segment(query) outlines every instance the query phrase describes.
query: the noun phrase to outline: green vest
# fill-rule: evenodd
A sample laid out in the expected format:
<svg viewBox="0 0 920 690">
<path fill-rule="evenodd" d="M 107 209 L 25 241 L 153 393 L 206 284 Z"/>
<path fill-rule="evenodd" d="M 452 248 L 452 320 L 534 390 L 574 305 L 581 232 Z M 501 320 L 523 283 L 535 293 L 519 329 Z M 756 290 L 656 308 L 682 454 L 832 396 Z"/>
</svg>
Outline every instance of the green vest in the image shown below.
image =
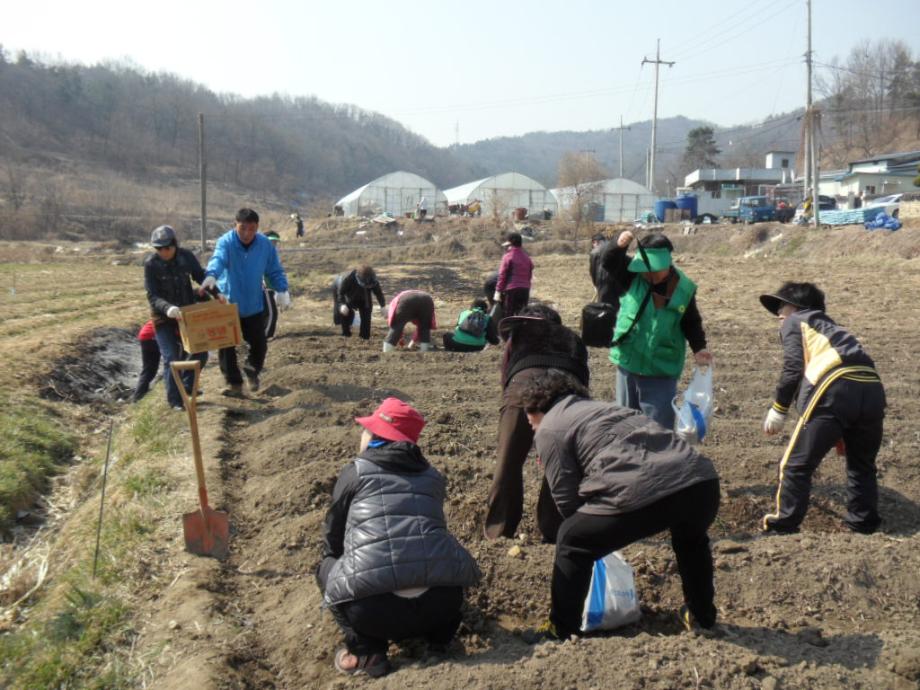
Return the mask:
<svg viewBox="0 0 920 690">
<path fill-rule="evenodd" d="M 686 353 L 686 340 L 680 326 L 680 322 L 697 287 L 682 271 L 674 268 L 680 278 L 671 298 L 665 308 L 655 309 L 654 298 L 650 298 L 636 325 L 623 343 L 610 349 L 610 361 L 628 371 L 639 375 L 679 379 L 684 366 Z M 620 299 L 620 307 L 614 334 L 614 340 L 628 330 L 651 286 L 637 274 L 629 289 Z"/>
<path fill-rule="evenodd" d="M 477 337 L 463 330 L 459 327 L 473 310 L 465 310 L 459 315 L 454 333 L 454 341 L 461 344 L 473 346 L 485 346 L 486 342 L 486 330 L 484 330 L 481 336 Z M 487 328 L 491 317 L 486 314 L 486 328 Z M 484 314 L 481 309 L 479 311 Z"/>
</svg>

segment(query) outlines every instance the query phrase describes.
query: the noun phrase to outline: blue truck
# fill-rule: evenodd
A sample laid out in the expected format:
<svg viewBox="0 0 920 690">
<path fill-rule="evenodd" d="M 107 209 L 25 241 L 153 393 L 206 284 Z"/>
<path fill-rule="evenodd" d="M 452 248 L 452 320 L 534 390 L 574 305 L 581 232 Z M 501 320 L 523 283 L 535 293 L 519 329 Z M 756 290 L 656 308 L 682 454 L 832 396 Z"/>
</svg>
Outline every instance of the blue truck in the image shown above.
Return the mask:
<svg viewBox="0 0 920 690">
<path fill-rule="evenodd" d="M 722 218 L 733 223 L 741 222 L 746 224 L 767 221 L 772 221 L 776 219 L 776 211 L 775 207 L 766 196 L 746 196 L 739 199 L 737 203 L 722 214 Z"/>
</svg>

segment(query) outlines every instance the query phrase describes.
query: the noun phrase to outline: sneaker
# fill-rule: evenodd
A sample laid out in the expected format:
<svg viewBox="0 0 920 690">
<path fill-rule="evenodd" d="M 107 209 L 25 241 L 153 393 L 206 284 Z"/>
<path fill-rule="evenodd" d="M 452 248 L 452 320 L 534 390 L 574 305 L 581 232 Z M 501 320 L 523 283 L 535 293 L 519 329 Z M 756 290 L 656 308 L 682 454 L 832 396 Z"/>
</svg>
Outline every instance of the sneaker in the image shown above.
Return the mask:
<svg viewBox="0 0 920 690">
<path fill-rule="evenodd" d="M 387 674 L 390 670 L 390 666 L 386 654 L 376 654 L 365 656 L 352 655 L 346 648 L 340 648 L 336 653 L 334 659 L 334 667 L 341 673 L 348 675 L 366 675 L 373 678 L 381 677 Z M 358 662 L 353 666 L 345 667 L 345 659 L 351 657 Z"/>
<path fill-rule="evenodd" d="M 538 644 L 547 641 L 557 641 L 562 640 L 551 620 L 547 620 L 540 626 L 533 630 L 525 631 L 522 637 L 525 642 L 529 644 Z"/>
<path fill-rule="evenodd" d="M 222 391 L 222 395 L 226 397 L 237 398 L 241 399 L 245 397 L 243 391 L 242 384 L 229 384 L 227 388 Z"/>
<path fill-rule="evenodd" d="M 185 410 L 184 406 L 182 405 L 173 405 L 171 406 L 172 410 L 177 411 L 184 412 Z"/>
<path fill-rule="evenodd" d="M 767 522 L 762 525 L 762 532 L 766 535 L 786 535 L 797 534 L 800 530 L 797 528 L 787 527 L 769 522 Z"/>
<path fill-rule="evenodd" d="M 243 367 L 243 372 L 248 380 L 249 386 L 252 391 L 259 391 L 260 383 L 258 372 L 252 367 L 247 365 Z"/>
</svg>

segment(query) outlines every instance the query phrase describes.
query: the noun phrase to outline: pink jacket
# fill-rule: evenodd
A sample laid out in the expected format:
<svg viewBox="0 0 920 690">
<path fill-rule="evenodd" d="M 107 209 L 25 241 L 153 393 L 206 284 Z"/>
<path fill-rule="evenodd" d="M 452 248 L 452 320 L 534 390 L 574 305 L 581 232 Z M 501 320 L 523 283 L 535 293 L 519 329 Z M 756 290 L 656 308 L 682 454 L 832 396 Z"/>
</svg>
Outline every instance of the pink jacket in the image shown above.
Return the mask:
<svg viewBox="0 0 920 690">
<path fill-rule="evenodd" d="M 517 288 L 530 288 L 533 268 L 533 262 L 525 251 L 519 247 L 510 247 L 503 256 L 499 270 L 499 275 L 496 290 L 500 292 Z"/>
</svg>

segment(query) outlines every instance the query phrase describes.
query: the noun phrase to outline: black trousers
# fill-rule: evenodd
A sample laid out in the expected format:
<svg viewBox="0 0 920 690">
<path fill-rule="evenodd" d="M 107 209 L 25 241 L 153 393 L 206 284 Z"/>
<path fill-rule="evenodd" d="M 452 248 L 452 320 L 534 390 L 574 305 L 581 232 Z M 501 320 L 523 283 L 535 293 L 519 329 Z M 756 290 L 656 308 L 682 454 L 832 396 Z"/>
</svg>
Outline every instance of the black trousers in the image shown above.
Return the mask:
<svg viewBox="0 0 920 690">
<path fill-rule="evenodd" d="M 830 385 L 797 435 L 793 435 L 780 466 L 780 478 L 775 511 L 764 517 L 764 528 L 780 531 L 797 531 L 807 512 L 813 475 L 826 454 L 842 439 L 845 445 L 848 501 L 845 522 L 850 529 L 864 533 L 873 533 L 882 522 L 878 512 L 878 493 L 876 459 L 882 440 L 884 412 L 886 404 L 884 388 L 880 382 L 868 383 L 848 380 L 841 378 Z"/>
<path fill-rule="evenodd" d="M 376 595 L 328 607 L 344 634 L 348 652 L 358 656 L 386 653 L 389 642 L 421 637 L 435 644 L 448 644 L 454 637 L 461 621 L 461 609 L 463 601 L 463 589 L 459 587 L 433 587 L 418 597 L 409 599 L 390 593 Z M 335 562 L 334 558 L 325 558 L 317 571 L 317 581 L 321 590 L 325 591 L 325 582 Z"/>
<path fill-rule="evenodd" d="M 453 333 L 444 333 L 442 337 L 444 349 L 449 351 L 462 352 L 479 352 L 484 349 L 485 345 L 473 345 L 456 342 Z"/>
<path fill-rule="evenodd" d="M 267 352 L 267 340 L 265 330 L 265 312 L 240 318 L 242 338 L 249 344 L 249 352 L 246 363 L 258 374 L 263 368 Z M 233 385 L 241 385 L 243 381 L 237 358 L 236 347 L 219 349 L 219 361 L 220 369 L 227 383 Z"/>
<path fill-rule="evenodd" d="M 502 301 L 503 317 L 507 317 L 516 315 L 528 305 L 530 288 L 516 288 L 507 290 L 502 293 Z"/>
<path fill-rule="evenodd" d="M 278 309 L 275 297 L 276 293 L 274 290 L 265 288 L 263 292 L 264 297 L 263 301 L 265 306 L 264 317 L 266 339 L 270 339 L 274 337 L 277 325 L 278 317 Z"/>
<path fill-rule="evenodd" d="M 501 536 L 513 538 L 522 517 L 524 492 L 523 469 L 533 443 L 534 433 L 528 422 L 520 400 L 520 392 L 531 379 L 545 370 L 540 368 L 524 369 L 516 375 L 504 390 L 500 412 L 497 449 L 497 456 L 492 485 L 488 495 L 484 531 L 486 536 L 492 540 Z M 555 543 L 557 531 L 563 520 L 551 496 L 547 482 L 544 477 L 537 505 L 537 524 L 546 543 Z"/>
<path fill-rule="evenodd" d="M 132 399 L 133 402 L 137 402 L 143 398 L 149 390 L 150 384 L 157 377 L 160 360 L 160 351 L 155 339 L 139 341 L 141 349 L 142 359 L 142 367 Z"/>
<path fill-rule="evenodd" d="M 578 634 L 595 561 L 634 542 L 670 529 L 672 547 L 675 553 L 685 601 L 696 620 L 705 628 L 714 625 L 717 613 L 714 604 L 713 563 L 707 531 L 718 511 L 720 495 L 718 478 L 698 483 L 637 510 L 617 515 L 593 515 L 577 512 L 566 519 L 559 529 L 553 572 L 551 619 L 561 637 Z"/>
<path fill-rule="evenodd" d="M 344 316 L 338 315 L 338 322 L 341 326 L 342 335 L 349 338 L 352 334 L 351 326 L 356 310 L 360 317 L 359 338 L 367 340 L 370 338 L 372 307 L 368 306 L 364 306 L 356 308 L 351 305 L 346 305 L 348 310 L 348 314 Z"/>
</svg>

